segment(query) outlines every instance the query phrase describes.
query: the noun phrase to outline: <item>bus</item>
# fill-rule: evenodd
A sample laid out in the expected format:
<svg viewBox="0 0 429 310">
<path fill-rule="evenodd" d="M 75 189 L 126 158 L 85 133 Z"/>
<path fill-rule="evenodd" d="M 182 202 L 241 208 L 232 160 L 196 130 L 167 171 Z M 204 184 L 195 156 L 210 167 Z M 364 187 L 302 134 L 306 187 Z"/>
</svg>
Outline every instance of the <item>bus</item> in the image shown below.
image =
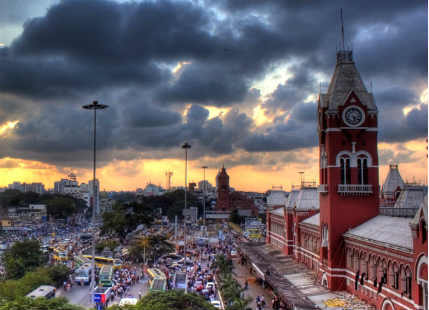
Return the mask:
<svg viewBox="0 0 429 310">
<path fill-rule="evenodd" d="M 74 268 L 77 269 L 86 263 L 89 263 L 90 261 L 88 259 L 81 256 L 75 256 L 74 255 L 73 260 L 76 267 Z"/>
<path fill-rule="evenodd" d="M 53 259 L 56 261 L 63 262 L 68 260 L 68 258 L 67 251 L 64 249 L 56 247 L 54 247 L 53 250 Z"/>
<path fill-rule="evenodd" d="M 90 283 L 91 279 L 91 274 L 92 270 L 91 263 L 87 262 L 88 263 L 85 263 L 81 266 L 75 271 L 75 282 L 78 284 L 83 284 L 87 285 Z"/>
<path fill-rule="evenodd" d="M 34 299 L 37 298 L 44 298 L 48 299 L 53 298 L 55 297 L 55 293 L 56 289 L 54 286 L 47 285 L 43 285 L 26 295 L 26 297 Z"/>
<path fill-rule="evenodd" d="M 113 270 L 112 266 L 104 265 L 101 269 L 99 275 L 99 286 L 102 287 L 112 287 L 113 285 L 112 278 L 113 280 Z"/>
<path fill-rule="evenodd" d="M 149 290 L 152 291 L 165 291 L 167 288 L 167 279 L 164 273 L 160 270 L 156 268 L 150 268 L 146 271 L 148 272 L 149 282 Z"/>
<path fill-rule="evenodd" d="M 95 256 L 95 262 L 97 266 L 98 267 L 100 268 L 105 265 L 114 265 L 116 269 L 122 265 L 122 261 L 118 259 L 110 258 L 112 257 Z M 88 260 L 92 261 L 92 255 L 82 255 L 83 257 L 88 259 Z"/>
</svg>

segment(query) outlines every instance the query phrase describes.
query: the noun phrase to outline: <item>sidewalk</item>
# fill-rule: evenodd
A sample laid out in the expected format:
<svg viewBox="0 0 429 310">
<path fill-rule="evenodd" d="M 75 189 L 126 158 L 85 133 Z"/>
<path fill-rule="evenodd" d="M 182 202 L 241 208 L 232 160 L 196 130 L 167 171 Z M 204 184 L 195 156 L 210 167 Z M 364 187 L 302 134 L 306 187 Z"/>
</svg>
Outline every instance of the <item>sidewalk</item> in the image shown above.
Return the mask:
<svg viewBox="0 0 429 310">
<path fill-rule="evenodd" d="M 266 310 L 272 310 L 271 303 L 273 296 L 268 289 L 264 289 L 261 285 L 256 282 L 248 281 L 248 288 L 245 292 L 245 297 L 249 297 L 253 299 L 249 305 L 250 309 L 257 309 L 256 300 L 256 296 L 263 296 L 267 305 L 263 308 Z M 233 269 L 235 279 L 243 286 L 247 278 L 254 278 L 254 276 L 250 274 L 248 269 L 244 266 L 239 264 L 239 260 L 233 260 L 234 266 L 234 271 Z"/>
</svg>

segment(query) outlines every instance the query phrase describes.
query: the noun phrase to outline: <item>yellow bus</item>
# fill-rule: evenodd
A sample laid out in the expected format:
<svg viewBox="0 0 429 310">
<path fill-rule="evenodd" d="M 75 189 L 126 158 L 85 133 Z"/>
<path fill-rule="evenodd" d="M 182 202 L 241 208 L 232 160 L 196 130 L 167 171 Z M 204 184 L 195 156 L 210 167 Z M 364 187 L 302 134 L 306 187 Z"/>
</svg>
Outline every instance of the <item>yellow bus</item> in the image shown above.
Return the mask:
<svg viewBox="0 0 429 310">
<path fill-rule="evenodd" d="M 99 256 L 95 256 L 95 260 L 96 266 L 100 268 L 105 265 L 112 265 L 114 269 L 120 268 L 122 266 L 122 262 L 120 259 L 116 259 L 108 257 Z M 83 257 L 89 259 L 87 260 L 92 261 L 92 255 L 82 255 Z"/>
<path fill-rule="evenodd" d="M 152 291 L 165 291 L 167 288 L 167 279 L 165 274 L 160 270 L 156 268 L 150 268 L 146 271 L 148 272 L 149 280 L 149 290 Z"/>
<path fill-rule="evenodd" d="M 55 247 L 54 249 L 53 247 L 53 259 L 60 262 L 67 261 L 68 259 L 67 251 L 64 249 Z"/>
</svg>

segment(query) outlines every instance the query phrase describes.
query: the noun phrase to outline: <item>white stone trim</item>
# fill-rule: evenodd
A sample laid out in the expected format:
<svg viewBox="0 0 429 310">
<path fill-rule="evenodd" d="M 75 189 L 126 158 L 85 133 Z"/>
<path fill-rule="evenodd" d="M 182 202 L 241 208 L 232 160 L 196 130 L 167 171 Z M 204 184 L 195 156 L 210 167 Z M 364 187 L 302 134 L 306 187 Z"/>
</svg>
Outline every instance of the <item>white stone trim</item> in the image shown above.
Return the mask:
<svg viewBox="0 0 429 310">
<path fill-rule="evenodd" d="M 371 164 L 373 163 L 372 157 L 368 151 L 362 150 L 356 152 L 352 152 L 347 150 L 341 150 L 336 156 L 336 166 L 333 166 L 334 167 L 341 167 L 340 164 L 340 160 L 343 155 L 346 155 L 350 157 L 350 167 L 353 168 L 357 167 L 357 160 L 359 155 L 364 155 L 366 156 L 368 161 L 367 163 L 367 167 L 370 168 L 375 167 Z M 332 167 L 331 165 L 327 167 Z"/>
<path fill-rule="evenodd" d="M 417 283 L 419 284 L 423 283 L 421 282 L 427 283 L 427 281 L 419 277 L 420 273 L 420 270 L 423 264 L 429 265 L 428 264 L 428 257 L 427 257 L 423 254 L 425 253 L 421 254 L 418 260 L 417 264 L 416 275 Z"/>
<path fill-rule="evenodd" d="M 381 254 L 386 257 L 390 257 L 389 256 L 404 260 L 405 261 L 409 262 L 413 262 L 413 258 L 408 257 L 397 254 L 390 252 L 386 256 L 386 251 L 382 250 L 360 243 L 354 242 L 350 240 L 345 240 L 345 242 L 355 246 L 367 249 L 370 253 L 372 251 L 377 252 Z M 386 248 L 398 250 L 402 252 L 412 254 L 412 249 L 405 248 L 381 242 L 379 242 L 369 239 L 364 238 L 354 235 L 348 233 L 344 233 L 343 236 L 359 240 L 381 246 Z"/>
<path fill-rule="evenodd" d="M 383 301 L 382 306 L 382 310 L 385 310 L 386 309 L 386 305 L 390 305 L 391 306 L 393 310 L 395 310 L 395 308 L 393 304 L 389 298 L 387 298 Z"/>
<path fill-rule="evenodd" d="M 321 285 L 324 287 L 328 287 L 324 285 L 324 281 L 326 281 L 327 286 L 328 284 L 327 276 L 326 272 L 324 272 L 321 279 Z"/>
</svg>

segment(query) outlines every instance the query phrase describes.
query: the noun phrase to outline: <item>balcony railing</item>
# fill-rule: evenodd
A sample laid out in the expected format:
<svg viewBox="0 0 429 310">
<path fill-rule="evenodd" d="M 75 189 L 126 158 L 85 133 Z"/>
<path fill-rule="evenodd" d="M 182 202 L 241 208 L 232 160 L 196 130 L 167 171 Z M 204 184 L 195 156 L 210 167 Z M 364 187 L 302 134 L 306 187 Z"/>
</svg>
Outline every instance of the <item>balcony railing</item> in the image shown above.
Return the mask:
<svg viewBox="0 0 429 310">
<path fill-rule="evenodd" d="M 384 207 L 380 207 L 379 210 L 381 215 L 391 216 L 396 217 L 406 217 L 410 218 L 414 217 L 417 212 L 419 208 L 400 208 Z"/>
<path fill-rule="evenodd" d="M 318 187 L 318 192 L 324 194 L 324 193 L 328 193 L 328 185 L 326 184 L 320 184 Z"/>
<path fill-rule="evenodd" d="M 342 195 L 368 195 L 372 194 L 372 185 L 370 184 L 339 184 L 338 187 L 338 193 Z"/>
</svg>

